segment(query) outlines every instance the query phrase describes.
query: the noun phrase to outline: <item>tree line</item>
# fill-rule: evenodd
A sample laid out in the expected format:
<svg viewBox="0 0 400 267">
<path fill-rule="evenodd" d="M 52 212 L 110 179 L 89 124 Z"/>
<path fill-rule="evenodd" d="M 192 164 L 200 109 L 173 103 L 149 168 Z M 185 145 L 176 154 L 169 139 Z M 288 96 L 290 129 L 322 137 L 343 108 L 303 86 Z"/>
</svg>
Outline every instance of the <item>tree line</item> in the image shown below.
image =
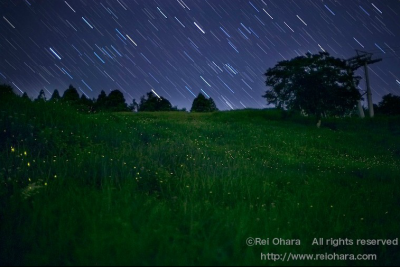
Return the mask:
<svg viewBox="0 0 400 267">
<path fill-rule="evenodd" d="M 186 112 L 186 108 L 180 109 L 176 106 L 172 106 L 171 102 L 164 97 L 156 95 L 152 92 L 147 93 L 146 95 L 141 97 L 140 103 L 137 103 L 135 99 L 128 105 L 122 92 L 118 90 L 113 90 L 108 95 L 102 90 L 97 99 L 90 99 L 84 93 L 80 96 L 77 90 L 74 86 L 70 85 L 63 95 L 61 96 L 57 88 L 49 99 L 47 99 L 44 90 L 40 90 L 38 97 L 33 100 L 33 102 L 50 102 L 64 104 L 77 108 L 80 111 L 86 113 L 109 112 L 141 112 L 172 111 L 182 111 Z M 201 92 L 194 100 L 190 112 L 210 112 L 219 111 L 212 97 L 207 99 Z M 13 88 L 9 85 L 0 85 L 0 97 L 4 100 L 8 98 L 17 97 Z M 21 98 L 30 102 L 32 101 L 26 93 L 24 93 Z"/>
<path fill-rule="evenodd" d="M 362 110 L 361 103 L 363 96 L 357 88 L 362 78 L 355 75 L 354 71 L 346 60 L 332 57 L 326 51 L 315 54 L 308 53 L 304 56 L 299 56 L 292 59 L 278 62 L 273 68 L 269 68 L 265 73 L 266 79 L 265 83 L 268 89 L 263 97 L 266 98 L 268 104 L 273 104 L 277 108 L 283 110 L 285 114 L 300 113 L 304 115 L 313 115 L 317 120 L 320 127 L 322 117 L 338 117 L 347 116 Z M 166 111 L 187 111 L 173 106 L 169 100 L 152 92 L 142 96 L 138 104 L 134 98 L 131 104 L 127 105 L 123 93 L 118 90 L 114 90 L 108 95 L 102 90 L 97 99 L 89 99 L 84 94 L 80 96 L 77 90 L 71 85 L 61 97 L 59 91 L 55 90 L 52 96 L 48 101 L 64 103 L 75 106 L 81 111 L 90 113 L 99 112 L 117 112 L 134 111 L 143 112 Z M 400 115 L 400 96 L 389 94 L 384 96 L 382 100 L 378 105 L 374 105 L 377 114 L 390 115 Z M 190 112 L 212 112 L 218 110 L 214 100 L 206 97 L 201 93 L 194 99 Z M 0 94 L 14 94 L 11 86 L 5 85 L 0 87 Z M 38 97 L 33 101 L 46 101 L 45 91 L 41 90 Z M 22 98 L 31 101 L 25 92 Z"/>
</svg>

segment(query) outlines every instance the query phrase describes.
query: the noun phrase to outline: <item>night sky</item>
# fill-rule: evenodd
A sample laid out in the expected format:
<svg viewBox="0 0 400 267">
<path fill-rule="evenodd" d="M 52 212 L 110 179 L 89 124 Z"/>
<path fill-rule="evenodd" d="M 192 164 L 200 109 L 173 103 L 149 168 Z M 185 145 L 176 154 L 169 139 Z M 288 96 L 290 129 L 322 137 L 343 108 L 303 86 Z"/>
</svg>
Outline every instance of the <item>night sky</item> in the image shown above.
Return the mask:
<svg viewBox="0 0 400 267">
<path fill-rule="evenodd" d="M 86 0 L 0 0 L 0 83 L 10 84 L 20 92 L 26 92 L 34 99 L 43 88 L 49 99 L 55 88 L 62 93 L 71 84 L 90 98 L 96 98 L 100 92 L 118 89 L 124 93 L 128 103 L 152 90 L 170 100 L 174 106 L 190 108 L 193 100 L 201 91 L 213 98 L 219 109 L 266 108 L 266 100 L 261 97 L 266 91 L 264 72 L 278 62 L 311 52 L 327 51 L 333 56 L 346 59 L 356 55 L 355 49 L 374 52 L 373 58 L 383 58 L 383 61 L 369 66 L 371 83 L 375 102 L 379 102 L 382 96 L 389 93 L 400 95 L 400 1 L 396 0 L 291 0 Z M 361 80 L 360 88 L 365 90 L 365 80 Z M 364 75 L 361 68 L 357 73 Z"/>
</svg>

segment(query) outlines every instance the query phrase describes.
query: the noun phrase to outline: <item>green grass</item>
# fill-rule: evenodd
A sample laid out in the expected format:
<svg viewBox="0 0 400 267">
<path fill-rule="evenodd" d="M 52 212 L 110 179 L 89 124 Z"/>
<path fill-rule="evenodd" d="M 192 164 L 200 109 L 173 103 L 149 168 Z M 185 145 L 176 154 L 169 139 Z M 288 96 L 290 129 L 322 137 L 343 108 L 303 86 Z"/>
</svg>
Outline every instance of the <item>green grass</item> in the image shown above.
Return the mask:
<svg viewBox="0 0 400 267">
<path fill-rule="evenodd" d="M 49 103 L 24 103 L 17 101 L 0 104 L 0 265 L 187 265 L 392 265 L 400 263 L 399 246 L 310 246 L 314 238 L 391 239 L 400 238 L 400 180 L 400 118 L 380 118 L 360 120 L 355 118 L 327 120 L 321 129 L 316 128 L 312 119 L 297 117 L 283 119 L 279 112 L 272 110 L 245 110 L 209 114 L 167 113 L 123 113 L 88 115 L 80 114 L 67 107 Z M 313 261 L 271 262 L 261 261 L 260 253 L 377 254 L 378 261 Z M 247 237 L 297 239 L 301 240 L 301 246 L 246 246 Z"/>
</svg>

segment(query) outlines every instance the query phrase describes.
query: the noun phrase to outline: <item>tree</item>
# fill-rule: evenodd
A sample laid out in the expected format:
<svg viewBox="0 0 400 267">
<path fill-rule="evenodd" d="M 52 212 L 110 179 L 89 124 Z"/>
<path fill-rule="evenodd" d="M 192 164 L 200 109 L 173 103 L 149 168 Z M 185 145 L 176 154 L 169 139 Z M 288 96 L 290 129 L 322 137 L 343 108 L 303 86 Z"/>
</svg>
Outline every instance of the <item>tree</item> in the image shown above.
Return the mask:
<svg viewBox="0 0 400 267">
<path fill-rule="evenodd" d="M 95 103 L 95 110 L 98 111 L 105 111 L 107 107 L 106 108 L 107 102 L 107 97 L 106 93 L 102 90 Z"/>
<path fill-rule="evenodd" d="M 128 109 L 133 112 L 134 112 L 138 111 L 139 107 L 139 105 L 136 101 L 136 99 L 133 99 L 132 103 L 128 106 Z"/>
<path fill-rule="evenodd" d="M 171 103 L 166 99 L 162 97 L 157 97 L 154 93 L 150 92 L 148 93 L 147 94 L 147 100 L 144 95 L 143 97 L 142 95 L 138 111 L 143 112 L 164 111 L 173 111 Z"/>
<path fill-rule="evenodd" d="M 288 61 L 287 60 L 279 62 L 274 68 L 269 68 L 265 74 L 266 78 L 266 84 L 269 88 L 263 97 L 267 99 L 268 104 L 274 104 L 280 109 L 301 111 L 316 117 L 318 122 L 317 126 L 320 126 L 322 116 L 342 116 L 352 111 L 358 103 L 356 102 L 362 98 L 356 87 L 361 77 L 354 76 L 354 72 L 350 67 L 345 60 L 332 57 L 326 52 L 319 52 L 321 53 L 312 55 L 308 53 L 304 56 L 300 56 Z"/>
<path fill-rule="evenodd" d="M 106 109 L 109 111 L 116 112 L 120 112 L 129 111 L 123 93 L 118 90 L 115 90 L 111 92 L 107 98 L 106 103 Z"/>
<path fill-rule="evenodd" d="M 213 99 L 211 97 L 207 100 L 209 100 L 210 106 L 210 112 L 212 112 L 219 111 L 219 110 L 216 105 Z"/>
<path fill-rule="evenodd" d="M 64 94 L 62 98 L 62 100 L 71 104 L 78 104 L 80 100 L 80 97 L 78 92 L 76 88 L 74 88 L 71 84 L 68 89 L 64 92 Z"/>
<path fill-rule="evenodd" d="M 384 96 L 381 102 L 379 104 L 378 112 L 379 112 L 386 115 L 400 115 L 400 96 L 392 95 L 393 94 L 389 94 Z"/>
<path fill-rule="evenodd" d="M 79 103 L 79 104 L 81 111 L 87 113 L 92 111 L 93 109 L 93 104 L 94 104 L 92 100 L 87 98 L 83 93 L 81 97 Z"/>
<path fill-rule="evenodd" d="M 215 103 L 212 98 L 207 99 L 202 93 L 200 93 L 197 98 L 195 98 L 192 105 L 191 112 L 213 112 L 218 110 Z"/>
<path fill-rule="evenodd" d="M 27 102 L 31 102 L 31 100 L 26 92 L 24 92 L 21 98 L 23 98 L 21 99 Z"/>
<path fill-rule="evenodd" d="M 53 93 L 51 99 L 50 97 L 50 101 L 55 102 L 61 101 L 60 100 L 61 98 L 58 90 L 56 88 L 55 91 Z"/>
<path fill-rule="evenodd" d="M 17 95 L 15 94 L 13 89 L 10 85 L 2 84 L 4 85 L 0 85 L 0 99 L 4 99 L 15 96 Z"/>
<path fill-rule="evenodd" d="M 46 96 L 44 90 L 42 89 L 39 94 L 37 98 L 36 97 L 35 102 L 45 102 L 46 100 Z"/>
</svg>

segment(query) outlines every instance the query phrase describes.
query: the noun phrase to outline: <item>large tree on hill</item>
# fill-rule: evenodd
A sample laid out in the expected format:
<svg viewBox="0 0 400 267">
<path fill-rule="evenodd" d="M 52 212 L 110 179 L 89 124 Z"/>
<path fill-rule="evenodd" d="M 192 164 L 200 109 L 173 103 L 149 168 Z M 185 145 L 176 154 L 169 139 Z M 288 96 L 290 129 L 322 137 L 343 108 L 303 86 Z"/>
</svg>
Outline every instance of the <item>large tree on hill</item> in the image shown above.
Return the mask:
<svg viewBox="0 0 400 267">
<path fill-rule="evenodd" d="M 218 111 L 218 110 L 215 103 L 212 98 L 207 99 L 202 93 L 200 93 L 197 98 L 195 98 L 192 105 L 191 112 L 211 112 Z"/>
<path fill-rule="evenodd" d="M 73 104 L 75 104 L 79 103 L 80 99 L 79 93 L 78 93 L 77 89 L 70 85 L 68 89 L 64 92 L 64 94 L 62 98 L 63 101 Z"/>
<path fill-rule="evenodd" d="M 361 98 L 360 92 L 355 88 L 359 84 L 360 77 L 354 75 L 354 71 L 350 67 L 345 60 L 332 57 L 326 52 L 322 52 L 314 55 L 308 53 L 304 56 L 297 57 L 289 61 L 287 60 L 278 62 L 276 66 L 268 69 L 265 75 L 267 77 L 266 84 L 269 88 L 263 97 L 267 99 L 268 104 L 274 104 L 279 108 L 285 110 L 299 110 L 316 117 L 320 127 L 321 122 L 322 115 L 333 116 L 342 116 L 348 113 L 354 109 Z"/>
<path fill-rule="evenodd" d="M 384 96 L 381 102 L 379 103 L 378 110 L 381 113 L 387 115 L 400 115 L 400 96 L 392 95 L 393 94 L 389 94 Z"/>
<path fill-rule="evenodd" d="M 164 111 L 173 111 L 173 109 L 171 103 L 166 99 L 162 97 L 157 97 L 154 93 L 150 92 L 146 94 L 148 95 L 146 99 L 145 96 L 142 97 L 140 102 L 138 111 L 143 112 Z"/>
</svg>

